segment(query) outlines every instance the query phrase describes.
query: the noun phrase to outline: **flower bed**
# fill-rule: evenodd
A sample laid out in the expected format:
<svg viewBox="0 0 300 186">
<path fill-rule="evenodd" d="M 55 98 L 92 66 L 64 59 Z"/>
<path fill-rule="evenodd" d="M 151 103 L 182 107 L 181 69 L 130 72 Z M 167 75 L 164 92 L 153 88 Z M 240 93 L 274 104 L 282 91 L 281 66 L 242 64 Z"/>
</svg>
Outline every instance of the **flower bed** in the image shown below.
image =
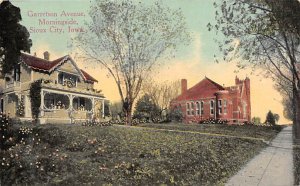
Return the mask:
<svg viewBox="0 0 300 186">
<path fill-rule="evenodd" d="M 91 184 L 104 185 L 158 185 L 162 184 L 171 185 L 215 185 L 224 183 L 227 179 L 238 171 L 243 165 L 263 148 L 265 144 L 259 141 L 240 139 L 213 137 L 196 134 L 178 133 L 163 131 L 156 131 L 131 127 L 119 126 L 93 128 L 82 126 L 48 125 L 35 127 L 31 130 L 23 129 L 22 132 L 27 135 L 24 141 L 6 151 L 1 151 L 1 157 L 5 157 L 5 165 L 0 168 L 0 177 L 3 185 L 23 184 L 76 185 Z"/>
</svg>

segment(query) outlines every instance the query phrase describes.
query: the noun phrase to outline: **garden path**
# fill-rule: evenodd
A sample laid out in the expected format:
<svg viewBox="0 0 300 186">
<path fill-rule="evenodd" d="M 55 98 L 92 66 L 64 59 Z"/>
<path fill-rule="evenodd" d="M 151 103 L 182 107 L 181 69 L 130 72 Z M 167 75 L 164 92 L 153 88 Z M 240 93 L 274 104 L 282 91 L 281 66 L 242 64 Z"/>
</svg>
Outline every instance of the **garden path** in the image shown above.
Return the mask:
<svg viewBox="0 0 300 186">
<path fill-rule="evenodd" d="M 253 158 L 250 162 L 235 175 L 229 180 L 226 186 L 254 186 L 252 185 L 261 186 L 292 186 L 294 178 L 293 175 L 293 152 L 292 131 L 292 127 L 288 126 L 281 131 L 270 144 L 270 146 L 265 149 L 259 154 Z"/>
</svg>

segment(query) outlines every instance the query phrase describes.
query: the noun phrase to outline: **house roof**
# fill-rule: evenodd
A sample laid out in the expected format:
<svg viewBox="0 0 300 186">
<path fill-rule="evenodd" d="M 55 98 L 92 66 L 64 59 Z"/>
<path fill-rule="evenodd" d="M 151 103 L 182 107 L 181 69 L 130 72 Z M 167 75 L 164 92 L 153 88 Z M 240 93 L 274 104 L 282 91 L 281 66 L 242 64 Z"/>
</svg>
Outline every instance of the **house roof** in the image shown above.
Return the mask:
<svg viewBox="0 0 300 186">
<path fill-rule="evenodd" d="M 50 61 L 23 53 L 21 55 L 21 62 L 22 62 L 34 70 L 42 71 L 43 72 L 47 73 L 51 73 L 59 66 L 65 62 L 69 60 L 73 61 L 69 55 L 67 55 L 52 61 Z M 78 69 L 81 71 L 78 73 L 81 73 L 86 81 L 99 82 L 89 74 L 81 69 Z"/>
<path fill-rule="evenodd" d="M 84 70 L 80 69 L 85 78 L 90 81 L 98 82 L 98 81 L 86 72 Z"/>
<path fill-rule="evenodd" d="M 175 101 L 190 100 L 194 99 L 203 98 L 213 97 L 216 92 L 217 91 L 221 90 L 225 90 L 225 88 L 212 80 L 206 77 L 205 78 L 195 85 L 173 100 Z"/>
</svg>

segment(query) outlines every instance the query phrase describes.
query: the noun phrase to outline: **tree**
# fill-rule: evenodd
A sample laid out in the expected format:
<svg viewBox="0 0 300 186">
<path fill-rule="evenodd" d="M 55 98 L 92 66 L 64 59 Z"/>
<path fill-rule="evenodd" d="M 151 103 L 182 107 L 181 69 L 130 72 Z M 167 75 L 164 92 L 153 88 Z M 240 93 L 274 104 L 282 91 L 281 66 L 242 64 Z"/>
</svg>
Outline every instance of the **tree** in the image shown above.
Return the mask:
<svg viewBox="0 0 300 186">
<path fill-rule="evenodd" d="M 261 118 L 259 117 L 254 117 L 253 116 L 252 121 L 255 125 L 257 125 L 261 124 Z"/>
<path fill-rule="evenodd" d="M 171 121 L 182 122 L 182 121 L 184 117 L 181 109 L 177 107 L 173 107 L 175 108 L 171 108 L 168 115 L 168 120 Z"/>
<path fill-rule="evenodd" d="M 152 120 L 151 121 L 155 122 L 159 119 L 160 115 L 160 110 L 158 107 L 151 98 L 148 94 L 145 94 L 137 101 L 134 114 L 134 117 L 138 119 L 145 119 L 148 121 Z"/>
<path fill-rule="evenodd" d="M 216 19 L 217 23 L 214 25 L 208 24 L 209 30 L 214 29 L 217 33 L 221 32 L 225 36 L 225 40 L 219 40 L 220 48 L 223 53 L 223 58 L 228 61 L 235 59 L 239 59 L 238 67 L 243 68 L 250 66 L 254 69 L 260 68 L 264 70 L 266 76 L 272 78 L 280 90 L 283 90 L 287 85 L 290 91 L 289 93 L 294 104 L 294 119 L 293 117 L 295 137 L 300 140 L 300 80 L 298 70 L 299 67 L 300 37 L 299 21 L 300 17 L 300 3 L 296 0 L 222 0 L 214 4 L 217 9 L 216 14 Z"/>
<path fill-rule="evenodd" d="M 282 103 L 284 107 L 283 115 L 286 119 L 293 120 L 294 116 L 293 112 L 294 108 L 293 107 L 294 103 L 293 105 L 293 100 L 288 98 L 284 97 Z"/>
<path fill-rule="evenodd" d="M 277 114 L 273 114 L 274 118 L 276 123 L 278 123 L 278 122 L 280 118 L 281 117 Z"/>
<path fill-rule="evenodd" d="M 123 118 L 124 115 L 122 107 L 122 103 L 120 102 L 115 102 L 111 104 L 110 107 L 112 119 L 115 121 L 120 119 Z"/>
<path fill-rule="evenodd" d="M 161 114 L 163 111 L 170 112 L 170 102 L 179 95 L 180 95 L 181 88 L 181 84 L 180 81 L 176 81 L 172 82 L 166 81 L 161 83 L 157 83 L 152 80 L 150 80 L 145 82 L 143 88 L 143 92 L 146 94 L 148 94 L 155 104 L 156 105 L 159 107 L 160 111 Z"/>
<path fill-rule="evenodd" d="M 275 119 L 274 114 L 270 111 L 269 111 L 266 116 L 266 120 L 265 123 L 268 124 L 275 125 Z"/>
<path fill-rule="evenodd" d="M 10 72 L 18 64 L 20 55 L 21 55 L 21 51 L 30 52 L 30 48 L 32 44 L 31 40 L 29 39 L 30 35 L 27 28 L 18 23 L 22 20 L 21 16 L 20 9 L 11 4 L 9 1 L 3 1 L 0 5 L 0 60 L 1 74 L 3 75 Z"/>
<path fill-rule="evenodd" d="M 75 40 L 75 44 L 81 52 L 84 60 L 90 62 L 95 62 L 105 68 L 116 83 L 121 99 L 126 117 L 126 123 L 131 126 L 131 117 L 133 104 L 139 94 L 145 77 L 147 77 L 158 63 L 158 59 L 168 56 L 169 52 L 176 48 L 177 44 L 181 43 L 189 39 L 189 35 L 186 29 L 186 25 L 185 20 L 180 10 L 174 10 L 165 7 L 158 3 L 151 5 L 131 0 L 123 1 L 97 0 L 91 9 L 90 16 L 92 21 L 88 23 L 88 31 L 77 36 Z"/>
</svg>

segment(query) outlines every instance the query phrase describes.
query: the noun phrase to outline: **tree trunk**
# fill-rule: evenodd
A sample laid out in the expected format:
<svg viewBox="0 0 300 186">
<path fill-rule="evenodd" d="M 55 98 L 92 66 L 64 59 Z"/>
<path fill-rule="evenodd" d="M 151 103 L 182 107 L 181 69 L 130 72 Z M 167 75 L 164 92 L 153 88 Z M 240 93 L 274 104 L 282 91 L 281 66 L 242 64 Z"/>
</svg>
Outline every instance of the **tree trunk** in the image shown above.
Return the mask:
<svg viewBox="0 0 300 186">
<path fill-rule="evenodd" d="M 130 105 L 128 109 L 125 111 L 126 115 L 126 125 L 131 126 L 132 124 L 132 108 L 131 110 L 132 106 Z"/>
<path fill-rule="evenodd" d="M 300 95 L 297 94 L 295 106 L 296 107 L 295 111 L 296 110 L 294 122 L 293 123 L 294 137 L 298 143 L 299 141 L 300 143 Z"/>
</svg>

